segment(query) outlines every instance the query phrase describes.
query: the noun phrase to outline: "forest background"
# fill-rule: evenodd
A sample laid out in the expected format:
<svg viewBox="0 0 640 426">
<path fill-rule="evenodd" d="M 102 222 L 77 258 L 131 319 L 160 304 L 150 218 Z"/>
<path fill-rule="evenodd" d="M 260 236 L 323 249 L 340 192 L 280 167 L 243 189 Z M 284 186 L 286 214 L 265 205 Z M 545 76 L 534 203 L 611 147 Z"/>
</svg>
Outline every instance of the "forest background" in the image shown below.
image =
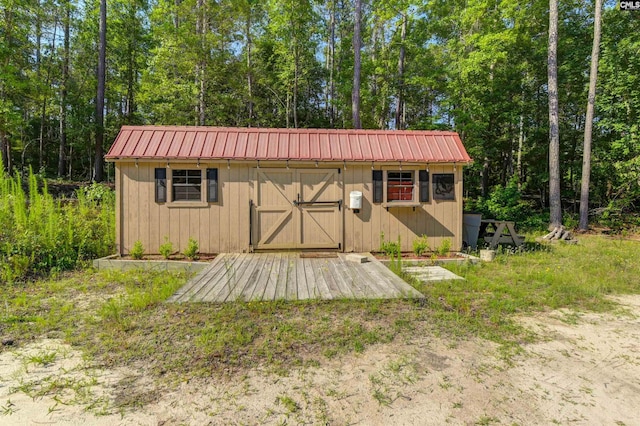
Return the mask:
<svg viewBox="0 0 640 426">
<path fill-rule="evenodd" d="M 95 172 L 105 167 L 104 179 L 113 180 L 112 164 L 100 165 L 101 151 L 106 152 L 123 124 L 341 128 L 360 127 L 354 121 L 354 44 L 361 43 L 359 114 L 362 128 L 391 129 L 451 129 L 459 132 L 474 162 L 465 172 L 466 208 L 532 225 L 549 223 L 549 115 L 547 69 L 549 2 L 502 0 L 389 0 L 385 1 L 243 0 L 0 0 L 0 139 L 4 168 L 24 174 L 30 167 L 42 177 L 84 181 L 103 177 Z M 604 2 L 591 161 L 590 213 L 597 222 L 614 227 L 639 223 L 640 180 L 640 11 L 621 10 L 616 2 Z M 558 75 L 561 193 L 565 222 L 575 222 L 579 207 L 583 144 L 595 8 L 591 2 L 570 0 L 559 3 Z M 106 11 L 106 55 L 103 127 L 96 111 L 97 99 L 101 1 Z M 96 150 L 97 134 L 105 133 Z M 354 25 L 359 13 L 361 26 Z M 358 26 L 361 37 L 353 37 Z"/>
</svg>

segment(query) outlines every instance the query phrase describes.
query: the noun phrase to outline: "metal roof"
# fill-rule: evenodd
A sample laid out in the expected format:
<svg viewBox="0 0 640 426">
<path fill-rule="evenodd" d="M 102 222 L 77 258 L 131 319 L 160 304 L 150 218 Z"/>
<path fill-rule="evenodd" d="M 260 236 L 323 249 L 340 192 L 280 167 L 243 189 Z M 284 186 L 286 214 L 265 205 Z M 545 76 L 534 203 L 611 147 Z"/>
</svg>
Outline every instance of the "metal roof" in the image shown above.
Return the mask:
<svg viewBox="0 0 640 426">
<path fill-rule="evenodd" d="M 251 160 L 372 161 L 441 162 L 453 162 L 466 163 L 471 161 L 457 133 L 448 131 L 413 131 L 302 129 L 240 128 L 182 126 L 123 126 L 106 156 L 107 160 L 116 161 L 120 159 L 205 159 Z"/>
</svg>

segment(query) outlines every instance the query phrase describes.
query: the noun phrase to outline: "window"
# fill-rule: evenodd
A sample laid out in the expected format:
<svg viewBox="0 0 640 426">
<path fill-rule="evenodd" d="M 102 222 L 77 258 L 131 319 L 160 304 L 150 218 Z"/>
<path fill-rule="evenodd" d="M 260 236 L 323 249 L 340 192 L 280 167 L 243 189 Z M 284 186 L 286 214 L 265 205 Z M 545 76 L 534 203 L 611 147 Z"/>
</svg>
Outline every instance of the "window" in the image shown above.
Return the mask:
<svg viewBox="0 0 640 426">
<path fill-rule="evenodd" d="M 414 185 L 413 178 L 413 171 L 408 171 L 404 172 L 400 171 L 389 171 L 387 174 L 387 202 L 400 201 L 414 201 L 413 192 Z"/>
<path fill-rule="evenodd" d="M 454 174 L 432 174 L 433 186 L 433 198 L 439 200 L 455 200 L 455 193 Z"/>
<path fill-rule="evenodd" d="M 172 201 L 201 201 L 202 199 L 201 193 L 202 179 L 202 175 L 200 170 L 173 170 L 172 179 Z"/>
<path fill-rule="evenodd" d="M 167 200 L 167 195 L 166 172 L 166 168 L 155 168 L 155 199 L 156 203 L 165 203 Z"/>
</svg>

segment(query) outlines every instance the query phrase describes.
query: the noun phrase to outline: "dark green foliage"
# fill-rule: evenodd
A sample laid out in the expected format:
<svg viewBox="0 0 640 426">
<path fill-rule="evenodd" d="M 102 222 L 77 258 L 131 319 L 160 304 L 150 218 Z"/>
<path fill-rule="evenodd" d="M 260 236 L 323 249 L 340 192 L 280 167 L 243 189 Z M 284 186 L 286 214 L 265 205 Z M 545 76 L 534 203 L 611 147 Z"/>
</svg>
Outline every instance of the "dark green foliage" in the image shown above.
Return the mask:
<svg viewBox="0 0 640 426">
<path fill-rule="evenodd" d="M 245 0 L 210 2 L 159 0 L 107 0 L 107 80 L 105 112 L 105 150 L 123 124 L 212 125 L 266 127 L 351 127 L 353 81 L 353 1 L 291 2 Z M 465 195 L 470 198 L 483 197 L 480 207 L 493 215 L 504 214 L 535 227 L 544 220 L 548 194 L 548 148 L 547 57 L 548 1 L 534 0 L 524 5 L 509 0 L 494 4 L 476 0 L 461 2 L 410 2 L 393 0 L 367 3 L 362 12 L 362 50 L 361 117 L 364 128 L 398 128 L 395 116 L 401 106 L 401 128 L 454 130 L 459 132 L 474 162 L 465 169 Z M 0 26 L 0 143 L 12 153 L 11 167 L 25 172 L 29 166 L 45 177 L 57 174 L 62 118 L 60 104 L 65 103 L 65 176 L 74 179 L 89 179 L 94 162 L 94 102 L 96 88 L 98 1 L 92 0 L 79 5 L 74 2 L 8 2 Z M 605 4 L 592 150 L 591 218 L 613 228 L 636 222 L 640 203 L 640 59 L 637 35 L 640 23 L 634 13 L 621 13 L 613 3 Z M 562 200 L 565 215 L 577 211 L 577 195 L 582 164 L 582 148 L 592 35 L 593 4 L 570 0 L 559 5 L 558 71 Z M 69 72 L 67 84 L 63 83 L 64 53 L 61 28 L 70 9 Z M 510 180 L 514 175 L 524 185 L 520 200 L 514 204 Z M 399 70 L 400 50 L 405 53 L 402 75 Z M 521 200 L 535 199 L 532 211 Z M 107 178 L 112 178 L 112 164 L 107 165 Z M 407 23 L 404 37 L 402 29 L 403 16 Z M 59 34 L 52 47 L 52 34 Z"/>
<path fill-rule="evenodd" d="M 484 218 L 515 221 L 521 229 L 536 229 L 543 228 L 548 225 L 548 214 L 544 214 L 536 213 L 532 202 L 523 199 L 522 192 L 518 187 L 517 181 L 514 176 L 508 182 L 506 186 L 498 185 L 493 187 L 488 197 L 484 197 L 480 196 L 474 199 L 466 199 L 465 210 L 481 213 Z"/>
<path fill-rule="evenodd" d="M 86 260 L 110 254 L 114 249 L 115 226 L 114 193 L 106 187 L 95 184 L 85 189 L 78 190 L 76 199 L 63 201 L 54 199 L 48 192 L 46 183 L 38 190 L 38 180 L 32 172 L 28 178 L 28 191 L 24 192 L 22 179 L 17 175 L 13 177 L 0 173 L 0 282 L 11 282 L 36 274 L 40 275 L 55 271 L 69 270 Z"/>
</svg>

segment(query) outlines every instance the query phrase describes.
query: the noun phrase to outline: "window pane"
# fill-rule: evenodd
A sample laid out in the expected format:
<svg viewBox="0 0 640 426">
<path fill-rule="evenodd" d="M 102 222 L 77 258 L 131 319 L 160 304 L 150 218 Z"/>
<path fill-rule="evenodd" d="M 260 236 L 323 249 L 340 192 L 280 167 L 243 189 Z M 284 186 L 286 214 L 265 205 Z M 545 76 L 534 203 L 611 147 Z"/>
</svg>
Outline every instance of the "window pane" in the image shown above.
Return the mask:
<svg viewBox="0 0 640 426">
<path fill-rule="evenodd" d="M 455 193 L 454 174 L 432 174 L 433 186 L 433 198 L 441 200 L 455 200 Z"/>
<path fill-rule="evenodd" d="M 201 184 L 202 174 L 200 170 L 173 170 L 172 191 L 173 201 L 202 201 L 201 192 Z"/>
<path fill-rule="evenodd" d="M 390 171 L 387 175 L 387 201 L 413 201 L 413 172 L 409 171 L 408 172 Z"/>
</svg>

